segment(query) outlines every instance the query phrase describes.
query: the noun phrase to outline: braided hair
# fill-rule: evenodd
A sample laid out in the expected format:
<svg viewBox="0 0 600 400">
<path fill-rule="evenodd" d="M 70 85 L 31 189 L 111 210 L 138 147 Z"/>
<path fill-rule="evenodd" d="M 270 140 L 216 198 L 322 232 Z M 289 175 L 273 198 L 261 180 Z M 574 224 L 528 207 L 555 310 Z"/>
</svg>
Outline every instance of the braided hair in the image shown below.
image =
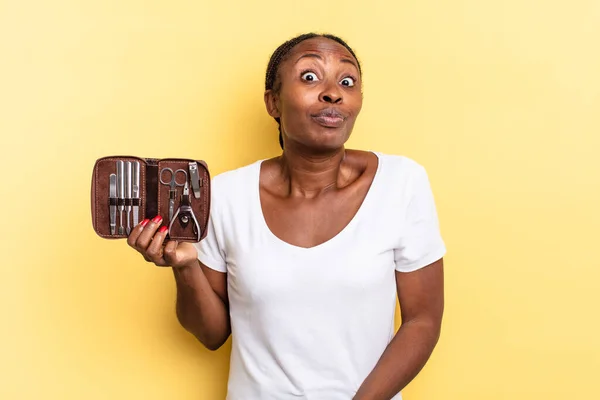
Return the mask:
<svg viewBox="0 0 600 400">
<path fill-rule="evenodd" d="M 346 42 L 339 37 L 329 34 L 306 33 L 298 36 L 287 41 L 280 45 L 273 53 L 268 64 L 265 80 L 265 90 L 271 90 L 274 92 L 278 92 L 281 85 L 278 74 L 280 65 L 286 58 L 291 50 L 298 44 L 308 39 L 319 37 L 327 38 L 335 41 L 345 47 L 357 61 L 359 71 L 362 75 L 360 64 L 354 52 Z M 274 118 L 278 124 L 279 136 L 279 142 L 282 149 L 284 149 L 280 118 Z"/>
</svg>

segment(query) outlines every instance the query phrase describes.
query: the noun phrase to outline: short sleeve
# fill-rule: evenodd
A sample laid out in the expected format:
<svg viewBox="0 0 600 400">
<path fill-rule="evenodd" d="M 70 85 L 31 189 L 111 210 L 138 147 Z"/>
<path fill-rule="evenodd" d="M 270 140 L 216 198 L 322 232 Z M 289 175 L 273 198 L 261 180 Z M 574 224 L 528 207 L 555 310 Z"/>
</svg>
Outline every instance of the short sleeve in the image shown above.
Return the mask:
<svg viewBox="0 0 600 400">
<path fill-rule="evenodd" d="M 207 233 L 205 238 L 199 242 L 195 244 L 198 254 L 198 260 L 211 269 L 221 272 L 226 272 L 227 268 L 224 249 L 219 239 L 222 235 L 219 229 L 218 213 L 214 206 L 215 202 L 212 200 L 213 208 L 210 213 L 207 228 Z"/>
<path fill-rule="evenodd" d="M 446 248 L 440 232 L 437 211 L 427 172 L 421 165 L 417 165 L 408 187 L 409 197 L 404 215 L 404 220 L 401 226 L 401 235 L 398 247 L 394 249 L 395 269 L 400 272 L 411 272 L 426 266 L 442 258 L 446 252 Z"/>
</svg>

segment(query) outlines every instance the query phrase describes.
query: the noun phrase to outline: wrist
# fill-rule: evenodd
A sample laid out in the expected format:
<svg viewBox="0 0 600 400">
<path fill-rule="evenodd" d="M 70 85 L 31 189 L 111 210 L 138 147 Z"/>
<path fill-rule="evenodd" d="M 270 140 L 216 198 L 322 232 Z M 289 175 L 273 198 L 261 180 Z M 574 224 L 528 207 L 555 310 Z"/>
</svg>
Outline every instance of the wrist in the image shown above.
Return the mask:
<svg viewBox="0 0 600 400">
<path fill-rule="evenodd" d="M 184 274 L 188 274 L 197 271 L 195 270 L 199 267 L 199 263 L 197 259 L 195 259 L 180 265 L 175 266 L 171 266 L 176 272 Z"/>
</svg>

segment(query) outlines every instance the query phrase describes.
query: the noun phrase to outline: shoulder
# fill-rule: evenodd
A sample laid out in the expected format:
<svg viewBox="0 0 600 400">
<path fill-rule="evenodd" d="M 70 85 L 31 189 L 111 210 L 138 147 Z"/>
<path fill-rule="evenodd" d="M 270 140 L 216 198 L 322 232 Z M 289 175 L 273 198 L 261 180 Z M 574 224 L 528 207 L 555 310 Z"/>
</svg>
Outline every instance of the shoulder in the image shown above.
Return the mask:
<svg viewBox="0 0 600 400">
<path fill-rule="evenodd" d="M 221 190 L 225 190 L 233 188 L 242 181 L 246 179 L 250 175 L 257 171 L 260 166 L 261 159 L 252 163 L 234 169 L 219 173 L 211 178 L 211 182 L 214 187 Z"/>
<path fill-rule="evenodd" d="M 258 172 L 259 174 L 261 159 L 250 164 L 220 173 L 211 178 L 211 197 L 218 202 L 223 202 L 224 200 L 242 196 L 250 192 L 252 185 L 257 184 Z"/>
<path fill-rule="evenodd" d="M 403 155 L 399 155 L 382 153 L 376 153 L 379 158 L 379 166 L 377 187 L 379 188 L 380 198 L 383 198 L 382 203 L 386 201 L 395 209 L 406 210 L 413 201 L 421 202 L 432 196 L 432 190 L 428 174 L 426 169 L 422 164 L 411 158 Z"/>
<path fill-rule="evenodd" d="M 425 167 L 413 159 L 403 155 L 392 154 L 379 152 L 373 152 L 378 156 L 379 162 L 379 169 L 385 180 L 392 180 L 395 182 L 404 182 L 407 184 L 412 181 L 427 178 L 427 173 Z"/>
<path fill-rule="evenodd" d="M 404 155 L 379 152 L 374 152 L 383 163 L 388 164 L 398 169 L 409 171 L 417 169 L 423 168 L 423 166 L 415 160 Z"/>
<path fill-rule="evenodd" d="M 391 221 L 400 221 L 404 224 L 407 218 L 428 220 L 435 216 L 435 203 L 432 189 L 426 169 L 423 165 L 411 158 L 402 155 L 398 155 L 377 153 L 380 160 L 380 181 L 378 185 L 379 201 L 381 205 L 378 210 L 386 208 Z"/>
</svg>

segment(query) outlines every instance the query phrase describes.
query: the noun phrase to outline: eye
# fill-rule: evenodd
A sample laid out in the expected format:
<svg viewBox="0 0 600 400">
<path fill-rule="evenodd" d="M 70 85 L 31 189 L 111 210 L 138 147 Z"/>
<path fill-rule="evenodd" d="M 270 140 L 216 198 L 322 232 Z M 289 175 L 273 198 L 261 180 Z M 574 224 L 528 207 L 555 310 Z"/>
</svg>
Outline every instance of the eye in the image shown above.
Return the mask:
<svg viewBox="0 0 600 400">
<path fill-rule="evenodd" d="M 313 72 L 303 72 L 301 76 L 302 79 L 309 82 L 317 81 L 318 79 L 317 75 Z"/>
<path fill-rule="evenodd" d="M 355 85 L 355 81 L 354 78 L 350 77 L 346 77 L 340 81 L 340 84 L 344 86 L 351 87 Z"/>
</svg>

